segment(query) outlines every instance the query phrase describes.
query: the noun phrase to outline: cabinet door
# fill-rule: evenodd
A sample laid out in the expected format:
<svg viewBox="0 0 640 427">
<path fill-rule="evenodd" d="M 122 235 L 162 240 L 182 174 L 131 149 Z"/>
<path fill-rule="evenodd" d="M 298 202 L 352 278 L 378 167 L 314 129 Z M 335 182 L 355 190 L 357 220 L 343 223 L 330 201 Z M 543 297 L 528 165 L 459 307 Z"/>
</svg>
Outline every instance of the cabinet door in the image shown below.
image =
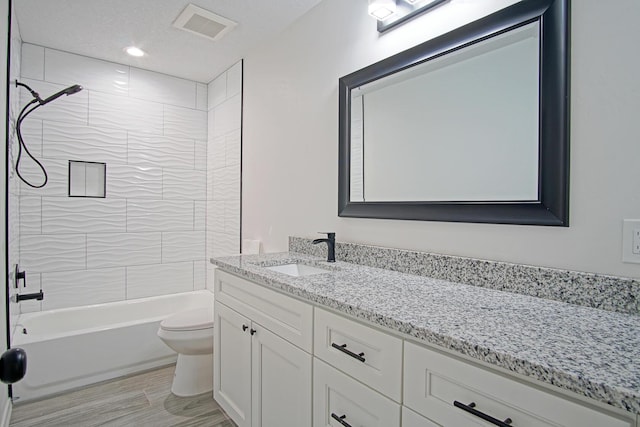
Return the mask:
<svg viewBox="0 0 640 427">
<path fill-rule="evenodd" d="M 251 427 L 251 338 L 250 331 L 251 325 L 250 320 L 216 301 L 214 311 L 215 315 L 214 328 L 214 398 L 218 403 L 239 427 Z"/>
<path fill-rule="evenodd" d="M 252 427 L 310 427 L 312 414 L 311 410 L 312 400 L 312 356 L 256 323 L 253 323 L 252 362 Z"/>
</svg>

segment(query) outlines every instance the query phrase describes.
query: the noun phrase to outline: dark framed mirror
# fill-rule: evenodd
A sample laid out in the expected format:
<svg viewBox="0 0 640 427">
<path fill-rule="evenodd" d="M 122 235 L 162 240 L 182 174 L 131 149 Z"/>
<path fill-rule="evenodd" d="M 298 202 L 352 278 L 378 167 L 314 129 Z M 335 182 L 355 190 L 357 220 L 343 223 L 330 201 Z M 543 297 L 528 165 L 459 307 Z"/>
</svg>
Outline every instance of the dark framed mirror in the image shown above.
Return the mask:
<svg viewBox="0 0 640 427">
<path fill-rule="evenodd" d="M 349 217 L 559 226 L 569 226 L 569 0 L 524 0 L 511 6 L 339 79 L 339 217 Z"/>
</svg>

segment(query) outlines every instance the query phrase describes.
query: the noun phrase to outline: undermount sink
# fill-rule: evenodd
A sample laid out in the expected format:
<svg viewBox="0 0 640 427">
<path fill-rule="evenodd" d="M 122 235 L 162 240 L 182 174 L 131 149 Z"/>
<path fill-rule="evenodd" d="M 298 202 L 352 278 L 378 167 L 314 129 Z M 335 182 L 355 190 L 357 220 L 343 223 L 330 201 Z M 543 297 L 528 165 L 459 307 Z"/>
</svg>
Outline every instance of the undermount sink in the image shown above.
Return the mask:
<svg viewBox="0 0 640 427">
<path fill-rule="evenodd" d="M 302 276 L 306 276 L 311 275 L 330 272 L 330 270 L 323 269 L 311 266 L 304 264 L 296 263 L 287 264 L 267 267 L 264 267 L 269 270 L 285 274 L 296 277 Z"/>
</svg>

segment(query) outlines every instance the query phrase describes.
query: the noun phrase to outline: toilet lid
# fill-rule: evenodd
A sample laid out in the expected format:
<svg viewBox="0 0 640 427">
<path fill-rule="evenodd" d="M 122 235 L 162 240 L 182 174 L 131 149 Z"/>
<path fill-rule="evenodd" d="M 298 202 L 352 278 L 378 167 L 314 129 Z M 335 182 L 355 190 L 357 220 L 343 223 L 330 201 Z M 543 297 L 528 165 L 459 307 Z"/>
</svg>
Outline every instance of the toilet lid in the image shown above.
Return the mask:
<svg viewBox="0 0 640 427">
<path fill-rule="evenodd" d="M 209 308 L 203 308 L 190 310 L 177 313 L 168 317 L 162 321 L 160 327 L 165 330 L 173 331 L 188 330 L 197 330 L 213 328 L 214 318 L 213 307 Z"/>
</svg>

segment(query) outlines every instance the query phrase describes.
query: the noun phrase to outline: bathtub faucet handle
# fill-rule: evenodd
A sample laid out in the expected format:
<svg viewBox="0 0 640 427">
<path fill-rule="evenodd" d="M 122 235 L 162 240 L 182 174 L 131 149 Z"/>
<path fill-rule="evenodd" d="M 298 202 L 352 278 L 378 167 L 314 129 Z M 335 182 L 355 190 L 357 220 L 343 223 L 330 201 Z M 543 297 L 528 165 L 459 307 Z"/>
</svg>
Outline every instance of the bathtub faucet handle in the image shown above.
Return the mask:
<svg viewBox="0 0 640 427">
<path fill-rule="evenodd" d="M 26 271 L 21 271 L 19 270 L 19 266 L 17 263 L 15 266 L 15 279 L 14 283 L 16 288 L 19 288 L 19 280 L 23 280 L 23 287 L 26 287 Z"/>
</svg>

